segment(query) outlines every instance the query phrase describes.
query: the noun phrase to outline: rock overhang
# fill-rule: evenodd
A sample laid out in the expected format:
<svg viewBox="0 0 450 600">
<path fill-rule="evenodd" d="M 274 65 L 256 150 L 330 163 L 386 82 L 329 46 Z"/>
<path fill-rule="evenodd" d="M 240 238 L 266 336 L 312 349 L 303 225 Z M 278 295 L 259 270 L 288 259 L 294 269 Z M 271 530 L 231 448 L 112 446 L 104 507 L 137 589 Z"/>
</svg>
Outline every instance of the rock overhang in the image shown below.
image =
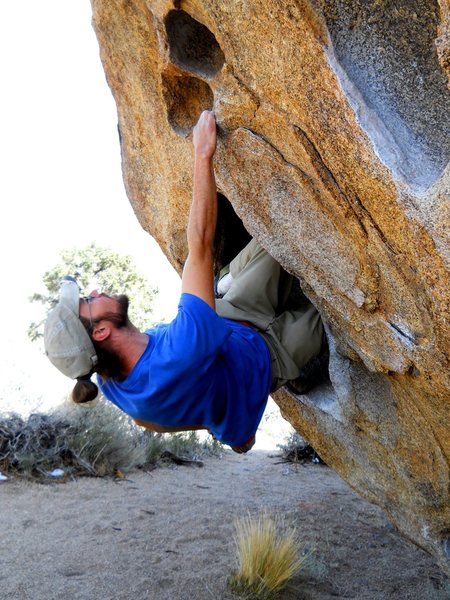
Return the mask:
<svg viewBox="0 0 450 600">
<path fill-rule="evenodd" d="M 448 91 L 445 86 L 447 5 L 416 0 L 400 10 L 391 0 L 375 2 L 372 15 L 361 2 L 253 2 L 240 5 L 212 0 L 110 2 L 93 0 L 94 21 L 107 77 L 118 105 L 125 187 L 142 226 L 156 238 L 174 266 L 180 269 L 186 253 L 185 229 L 190 199 L 192 159 L 190 133 L 201 109 L 215 109 L 219 126 L 219 142 L 215 165 L 219 189 L 245 226 L 301 284 L 324 318 L 330 344 L 330 383 L 302 398 L 281 391 L 276 398 L 286 417 L 352 486 L 383 508 L 406 536 L 430 551 L 448 569 L 449 478 L 448 259 L 448 165 Z M 233 235 L 229 225 L 223 232 L 225 240 Z"/>
</svg>

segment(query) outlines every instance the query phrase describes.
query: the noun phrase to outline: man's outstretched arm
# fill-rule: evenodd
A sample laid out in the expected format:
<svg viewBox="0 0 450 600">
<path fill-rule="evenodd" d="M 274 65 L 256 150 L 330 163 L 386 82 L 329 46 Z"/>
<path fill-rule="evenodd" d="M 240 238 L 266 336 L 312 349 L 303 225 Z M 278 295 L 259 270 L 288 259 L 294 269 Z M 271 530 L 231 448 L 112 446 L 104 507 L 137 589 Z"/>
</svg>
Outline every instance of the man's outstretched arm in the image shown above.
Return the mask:
<svg viewBox="0 0 450 600">
<path fill-rule="evenodd" d="M 199 297 L 215 309 L 215 303 L 213 279 L 213 244 L 217 218 L 217 195 L 213 164 L 213 158 L 216 147 L 216 124 L 214 114 L 209 111 L 203 111 L 193 131 L 193 141 L 195 153 L 193 184 L 193 197 L 191 205 L 187 230 L 188 256 L 184 268 L 182 278 L 182 292 L 190 293 Z"/>
</svg>

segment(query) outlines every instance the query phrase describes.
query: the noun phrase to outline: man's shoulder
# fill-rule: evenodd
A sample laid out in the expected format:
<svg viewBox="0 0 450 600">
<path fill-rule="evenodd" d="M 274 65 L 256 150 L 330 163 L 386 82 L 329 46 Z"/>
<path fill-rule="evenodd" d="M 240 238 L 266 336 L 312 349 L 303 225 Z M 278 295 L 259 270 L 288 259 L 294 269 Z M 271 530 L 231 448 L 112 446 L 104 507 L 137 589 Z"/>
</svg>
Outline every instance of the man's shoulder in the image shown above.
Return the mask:
<svg viewBox="0 0 450 600">
<path fill-rule="evenodd" d="M 199 297 L 193 294 L 187 293 L 183 293 L 180 298 L 180 301 L 178 307 L 178 315 L 187 314 L 195 320 L 196 319 L 211 321 L 220 321 L 226 323 L 209 304 Z"/>
<path fill-rule="evenodd" d="M 204 311 L 213 313 L 211 314 L 216 314 L 214 309 L 213 309 L 200 297 L 190 293 L 186 292 L 181 294 L 179 304 L 178 306 L 184 308 L 191 308 L 198 311 Z"/>
</svg>

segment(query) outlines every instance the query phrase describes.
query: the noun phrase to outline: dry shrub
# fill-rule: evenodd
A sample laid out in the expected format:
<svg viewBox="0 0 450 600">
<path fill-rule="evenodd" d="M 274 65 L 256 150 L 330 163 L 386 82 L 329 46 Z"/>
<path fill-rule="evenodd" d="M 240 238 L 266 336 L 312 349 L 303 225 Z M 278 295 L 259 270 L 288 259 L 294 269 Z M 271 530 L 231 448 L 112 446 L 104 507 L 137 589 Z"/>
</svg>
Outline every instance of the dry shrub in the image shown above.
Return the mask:
<svg viewBox="0 0 450 600">
<path fill-rule="evenodd" d="M 145 429 L 143 433 L 144 437 L 148 435 L 146 446 L 146 456 L 147 462 L 152 463 L 156 462 L 167 453 L 183 459 L 176 464 L 186 464 L 197 461 L 200 466 L 199 460 L 207 456 L 220 456 L 223 450 L 222 444 L 210 435 L 206 436 L 202 440 L 196 431 L 189 431 L 178 433 L 157 434 Z"/>
<path fill-rule="evenodd" d="M 50 414 L 34 413 L 25 420 L 17 415 L 9 415 L 0 419 L 0 469 L 6 472 L 15 472 L 34 477 L 45 476 L 55 468 L 62 468 L 66 474 L 113 475 L 117 469 L 126 470 L 144 463 L 145 448 L 132 424 L 116 409 L 108 407 L 101 401 L 92 410 L 85 410 L 65 404 Z"/>
<path fill-rule="evenodd" d="M 292 432 L 284 444 L 277 444 L 281 451 L 282 462 L 304 463 L 311 462 L 314 464 L 319 464 L 324 465 L 325 463 L 322 459 L 316 452 L 313 447 L 308 444 L 297 432 Z"/>
<path fill-rule="evenodd" d="M 301 550 L 296 531 L 294 528 L 284 531 L 279 521 L 265 512 L 255 517 L 247 516 L 236 521 L 235 529 L 235 540 L 237 549 L 238 571 L 231 577 L 229 582 L 232 590 L 240 594 L 256 598 L 268 598 L 283 589 L 286 585 L 298 571 L 306 557 L 299 554 Z"/>
<path fill-rule="evenodd" d="M 56 418 L 66 419 L 70 424 L 66 437 L 67 443 L 78 463 L 85 467 L 85 472 L 98 476 L 114 475 L 117 470 L 125 472 L 146 464 L 146 444 L 140 431 L 129 417 L 110 403 L 102 398 L 91 407 L 87 408 L 71 403 L 62 406 L 55 414 Z"/>
<path fill-rule="evenodd" d="M 184 457 L 190 459 L 209 454 L 219 454 L 218 442 L 201 442 L 193 431 L 183 434 L 159 434 L 137 427 L 130 418 L 103 398 L 90 407 L 84 407 L 67 402 L 48 415 L 38 413 L 30 415 L 26 420 L 17 415 L 0 415 L 0 471 L 8 473 L 14 472 L 34 477 L 47 477 L 49 472 L 56 468 L 62 468 L 66 476 L 77 475 L 109 476 L 114 475 L 119 471 L 126 472 L 136 468 L 153 466 L 164 452 L 182 453 Z"/>
</svg>

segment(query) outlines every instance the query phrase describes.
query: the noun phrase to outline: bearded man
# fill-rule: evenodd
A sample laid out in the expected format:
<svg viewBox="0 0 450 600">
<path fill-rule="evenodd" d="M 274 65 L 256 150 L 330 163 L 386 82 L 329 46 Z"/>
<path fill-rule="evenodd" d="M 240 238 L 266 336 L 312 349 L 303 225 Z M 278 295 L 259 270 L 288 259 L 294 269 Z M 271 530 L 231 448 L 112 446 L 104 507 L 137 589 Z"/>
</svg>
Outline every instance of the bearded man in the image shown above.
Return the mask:
<svg viewBox="0 0 450 600">
<path fill-rule="evenodd" d="M 132 417 L 137 423 L 159 432 L 167 432 L 204 429 L 237 452 L 246 452 L 253 446 L 256 432 L 270 392 L 289 382 L 294 386 L 304 366 L 321 352 L 324 342 L 324 332 L 319 314 L 310 302 L 296 310 L 283 310 L 294 280 L 254 239 L 247 245 L 222 273 L 218 288 L 221 298 L 217 300 L 215 292 L 213 244 L 217 218 L 217 196 L 213 164 L 216 142 L 216 122 L 212 112 L 204 111 L 193 131 L 194 159 L 193 195 L 187 230 L 188 254 L 182 276 L 182 291 L 177 314 L 172 322 L 141 332 L 128 319 L 128 297 L 121 295 L 111 296 L 93 291 L 88 298 L 80 298 L 77 284 L 70 276 L 62 284 L 59 302 L 46 321 L 44 341 L 48 357 L 59 370 L 77 381 L 72 397 L 77 402 L 85 402 L 97 396 L 98 387 L 90 378 L 96 372 L 98 385 L 106 398 Z"/>
</svg>

